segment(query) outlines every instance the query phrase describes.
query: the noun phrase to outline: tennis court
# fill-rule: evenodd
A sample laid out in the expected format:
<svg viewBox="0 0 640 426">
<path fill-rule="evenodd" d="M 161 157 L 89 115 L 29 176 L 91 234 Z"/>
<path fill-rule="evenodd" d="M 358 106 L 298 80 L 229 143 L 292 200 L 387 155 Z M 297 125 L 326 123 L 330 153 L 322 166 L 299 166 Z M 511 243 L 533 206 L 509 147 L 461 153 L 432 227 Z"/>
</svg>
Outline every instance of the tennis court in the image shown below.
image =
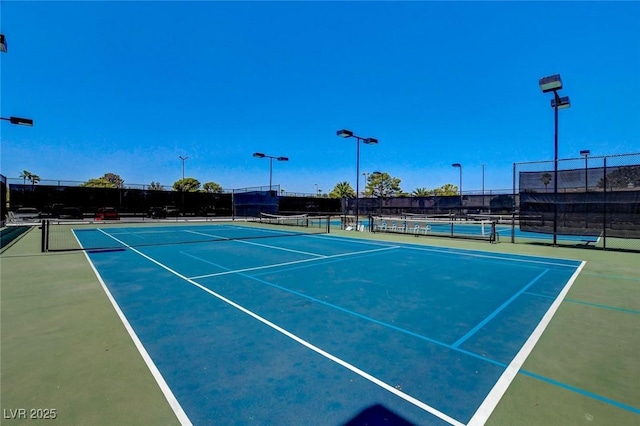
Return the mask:
<svg viewBox="0 0 640 426">
<path fill-rule="evenodd" d="M 112 227 L 91 229 L 84 227 L 75 232 L 80 244 L 94 248 L 86 253 L 143 355 L 182 422 L 210 423 L 212 413 L 221 413 L 232 422 L 284 424 L 343 424 L 377 406 L 413 424 L 481 424 L 487 419 L 580 270 L 582 262 L 336 237 L 329 235 L 302 235 L 247 225 L 227 223 L 176 227 Z"/>
</svg>

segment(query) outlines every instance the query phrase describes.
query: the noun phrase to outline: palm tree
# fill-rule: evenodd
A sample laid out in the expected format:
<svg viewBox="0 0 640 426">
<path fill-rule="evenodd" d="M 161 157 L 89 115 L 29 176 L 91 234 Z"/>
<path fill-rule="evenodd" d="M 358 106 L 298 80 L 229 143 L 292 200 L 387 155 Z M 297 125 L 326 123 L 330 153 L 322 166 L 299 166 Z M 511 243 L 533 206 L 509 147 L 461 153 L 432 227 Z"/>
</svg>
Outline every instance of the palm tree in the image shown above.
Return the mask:
<svg viewBox="0 0 640 426">
<path fill-rule="evenodd" d="M 541 180 L 545 187 L 545 192 L 547 192 L 547 187 L 550 183 L 552 180 L 552 175 L 549 173 L 544 173 L 541 178 Z"/>
<path fill-rule="evenodd" d="M 38 183 L 41 179 L 38 175 L 32 174 L 30 174 L 28 178 L 31 182 L 32 186 L 33 186 Z"/>
<path fill-rule="evenodd" d="M 32 174 L 28 170 L 24 170 L 19 176 L 19 177 L 23 178 L 23 185 L 26 185 L 26 180 L 29 179 Z"/>
<path fill-rule="evenodd" d="M 422 188 L 417 188 L 413 191 L 412 195 L 415 197 L 427 197 L 433 195 L 434 190 L 430 190 L 424 187 L 420 187 Z"/>
<path fill-rule="evenodd" d="M 343 181 L 336 184 L 332 191 L 329 193 L 329 197 L 334 198 L 354 198 L 356 195 L 354 190 L 351 186 L 347 181 Z"/>
</svg>

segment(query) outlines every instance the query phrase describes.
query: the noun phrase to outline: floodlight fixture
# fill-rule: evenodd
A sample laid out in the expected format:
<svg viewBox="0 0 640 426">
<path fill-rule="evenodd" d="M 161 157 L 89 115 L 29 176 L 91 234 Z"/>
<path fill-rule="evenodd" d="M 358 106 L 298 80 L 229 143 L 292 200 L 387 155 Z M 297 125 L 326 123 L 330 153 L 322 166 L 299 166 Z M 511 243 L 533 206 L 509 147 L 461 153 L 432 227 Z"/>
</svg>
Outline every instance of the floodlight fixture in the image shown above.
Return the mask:
<svg viewBox="0 0 640 426">
<path fill-rule="evenodd" d="M 570 101 L 568 96 L 563 96 L 565 97 L 554 97 L 551 101 L 551 107 L 556 109 L 556 104 L 559 111 L 561 109 L 566 109 L 570 107 Z"/>
<path fill-rule="evenodd" d="M 271 192 L 272 188 L 272 174 L 273 166 L 272 168 L 273 160 L 274 158 L 278 161 L 289 161 L 289 157 L 279 156 L 274 156 L 268 155 L 260 152 L 256 152 L 251 155 L 256 158 L 269 158 L 270 167 L 269 176 L 269 189 Z"/>
<path fill-rule="evenodd" d="M 460 207 L 462 210 L 462 165 L 459 163 L 454 163 L 453 162 L 452 167 L 457 168 L 459 168 L 459 185 L 460 203 Z"/>
<path fill-rule="evenodd" d="M 590 154 L 590 150 L 581 150 L 580 153 L 581 156 L 584 156 L 585 160 L 585 193 L 588 192 L 588 157 Z"/>
<path fill-rule="evenodd" d="M 336 132 L 337 136 L 345 138 L 352 137 L 354 136 L 353 132 L 345 129 L 343 129 Z"/>
<path fill-rule="evenodd" d="M 367 138 L 362 141 L 366 144 L 378 144 L 378 140 L 375 138 Z"/>
<path fill-rule="evenodd" d="M 0 52 L 7 52 L 7 44 L 6 39 L 4 34 L 0 34 Z"/>
<path fill-rule="evenodd" d="M 8 118 L 0 117 L 0 121 L 1 120 L 9 121 L 11 124 L 18 125 L 28 126 L 32 127 L 33 125 L 33 119 L 18 117 L 14 117 L 12 116 Z"/>
<path fill-rule="evenodd" d="M 562 82 L 561 78 L 559 74 L 557 74 L 550 76 L 541 78 L 539 81 L 539 86 L 543 93 L 554 92 L 562 89 Z"/>
</svg>

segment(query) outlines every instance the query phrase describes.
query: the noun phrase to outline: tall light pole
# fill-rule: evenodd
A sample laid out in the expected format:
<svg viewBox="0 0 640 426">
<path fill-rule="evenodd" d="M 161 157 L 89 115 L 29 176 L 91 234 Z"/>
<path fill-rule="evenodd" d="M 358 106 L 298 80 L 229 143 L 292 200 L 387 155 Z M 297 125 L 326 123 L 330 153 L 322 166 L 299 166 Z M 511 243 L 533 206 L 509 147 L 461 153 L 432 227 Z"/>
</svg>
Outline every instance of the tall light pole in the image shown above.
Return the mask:
<svg viewBox="0 0 640 426">
<path fill-rule="evenodd" d="M 184 208 L 184 187 L 185 181 L 184 183 L 185 175 L 185 161 L 190 157 L 186 156 L 179 156 L 179 158 L 182 162 L 182 171 L 181 192 L 181 208 L 183 217 L 185 213 Z"/>
<path fill-rule="evenodd" d="M 482 204 L 483 212 L 484 214 L 485 200 L 485 165 L 484 163 L 480 166 L 482 166 Z"/>
<path fill-rule="evenodd" d="M 463 202 L 462 197 L 462 165 L 459 163 L 454 163 L 453 162 L 452 167 L 457 168 L 459 168 L 459 186 L 460 206 L 460 214 L 462 214 L 462 206 Z"/>
<path fill-rule="evenodd" d="M 355 138 L 357 147 L 356 158 L 356 195 L 355 206 L 356 226 L 356 230 L 360 229 L 359 228 L 359 179 L 360 171 L 359 173 L 360 161 L 360 142 L 371 145 L 372 144 L 378 144 L 378 140 L 374 138 L 364 138 L 356 135 L 350 130 L 343 129 L 336 132 L 337 136 L 344 138 Z"/>
<path fill-rule="evenodd" d="M 554 195 L 554 204 L 553 245 L 557 245 L 557 221 L 558 189 L 558 109 L 565 109 L 570 107 L 570 101 L 568 96 L 562 97 L 558 96 L 558 91 L 562 89 L 562 81 L 559 74 L 550 76 L 539 79 L 539 86 L 543 93 L 553 92 L 554 97 L 551 101 L 551 106 L 554 110 Z"/>
<path fill-rule="evenodd" d="M 272 189 L 272 163 L 274 158 L 278 161 L 289 161 L 289 157 L 265 155 L 264 153 L 256 152 L 254 154 L 253 152 L 253 157 L 260 158 L 269 158 L 270 162 L 269 186 L 269 191 L 273 190 Z"/>
<path fill-rule="evenodd" d="M 584 156 L 585 160 L 585 193 L 588 192 L 588 157 L 590 154 L 590 150 L 581 150 L 580 153 L 581 156 Z"/>
</svg>

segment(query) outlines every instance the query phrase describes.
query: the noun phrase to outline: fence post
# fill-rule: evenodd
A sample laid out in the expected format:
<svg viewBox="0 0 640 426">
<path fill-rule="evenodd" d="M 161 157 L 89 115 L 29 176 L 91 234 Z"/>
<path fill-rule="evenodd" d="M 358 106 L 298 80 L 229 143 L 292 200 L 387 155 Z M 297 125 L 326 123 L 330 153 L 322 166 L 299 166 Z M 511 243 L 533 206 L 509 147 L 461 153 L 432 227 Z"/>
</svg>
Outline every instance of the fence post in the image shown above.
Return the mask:
<svg viewBox="0 0 640 426">
<path fill-rule="evenodd" d="M 607 218 L 607 157 L 605 156 L 603 160 L 604 162 L 603 185 L 604 189 L 603 196 L 603 249 L 606 249 L 606 240 Z"/>
</svg>

